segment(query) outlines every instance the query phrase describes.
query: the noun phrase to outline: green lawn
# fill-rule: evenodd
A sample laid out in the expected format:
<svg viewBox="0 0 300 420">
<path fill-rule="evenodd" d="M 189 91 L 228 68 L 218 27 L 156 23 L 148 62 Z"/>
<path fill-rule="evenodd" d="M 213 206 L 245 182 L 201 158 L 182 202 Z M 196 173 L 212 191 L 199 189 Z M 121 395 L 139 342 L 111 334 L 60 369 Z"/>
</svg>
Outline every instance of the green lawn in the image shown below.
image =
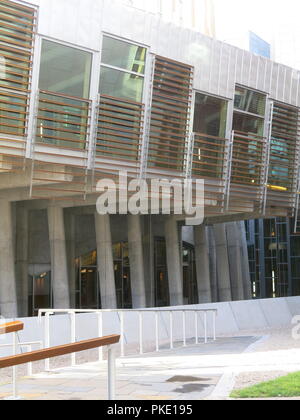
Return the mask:
<svg viewBox="0 0 300 420">
<path fill-rule="evenodd" d="M 282 398 L 300 397 L 300 371 L 299 373 L 291 374 L 287 376 L 268 382 L 263 383 L 241 390 L 237 390 L 231 393 L 231 397 L 236 399 L 241 398 L 245 399 L 256 398 L 271 398 L 284 397 Z"/>
</svg>

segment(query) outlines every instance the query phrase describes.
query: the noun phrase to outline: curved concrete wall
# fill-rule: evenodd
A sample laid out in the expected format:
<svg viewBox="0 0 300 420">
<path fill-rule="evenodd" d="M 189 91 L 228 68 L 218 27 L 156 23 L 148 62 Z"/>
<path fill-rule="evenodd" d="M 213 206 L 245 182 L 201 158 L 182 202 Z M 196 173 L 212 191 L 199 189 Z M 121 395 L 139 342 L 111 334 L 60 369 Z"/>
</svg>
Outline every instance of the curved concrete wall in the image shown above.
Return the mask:
<svg viewBox="0 0 300 420">
<path fill-rule="evenodd" d="M 300 297 L 287 298 L 211 304 L 179 307 L 173 309 L 201 309 L 214 308 L 218 310 L 217 325 L 217 336 L 235 335 L 249 331 L 253 332 L 273 328 L 292 328 L 292 321 L 293 317 L 300 314 Z M 66 315 L 51 317 L 51 345 L 58 345 L 70 342 L 70 317 Z M 139 324 L 138 311 L 125 314 L 125 340 L 128 353 L 135 353 L 139 342 Z M 76 341 L 97 337 L 97 316 L 93 314 L 77 315 L 77 322 Z M 43 332 L 44 318 L 40 324 L 37 318 L 24 318 L 25 330 L 19 333 L 19 342 L 43 340 Z M 154 314 L 144 314 L 144 342 L 146 350 L 154 351 L 155 335 L 155 319 Z M 104 313 L 104 335 L 120 333 L 120 321 L 117 313 Z M 161 345 L 166 345 L 170 337 L 170 322 L 168 313 L 160 313 L 160 327 L 159 336 Z M 175 313 L 174 318 L 174 340 L 182 340 L 183 321 L 181 313 Z M 194 314 L 190 313 L 187 317 L 187 335 L 190 339 L 195 337 L 195 321 Z M 203 316 L 199 314 L 199 338 L 204 336 Z M 12 341 L 12 336 L 0 336 L 0 344 L 8 343 Z M 0 357 L 9 354 L 6 350 L 0 349 Z M 208 316 L 209 326 L 209 331 L 211 334 L 211 316 Z"/>
</svg>

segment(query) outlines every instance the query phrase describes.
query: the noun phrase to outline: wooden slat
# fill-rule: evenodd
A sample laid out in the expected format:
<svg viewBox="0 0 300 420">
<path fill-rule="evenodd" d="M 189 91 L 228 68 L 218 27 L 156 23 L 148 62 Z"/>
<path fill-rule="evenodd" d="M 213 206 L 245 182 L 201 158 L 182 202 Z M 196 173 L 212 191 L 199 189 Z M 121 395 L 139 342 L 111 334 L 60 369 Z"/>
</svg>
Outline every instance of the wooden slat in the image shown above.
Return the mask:
<svg viewBox="0 0 300 420">
<path fill-rule="evenodd" d="M 175 62 L 166 58 L 156 57 L 155 64 L 150 131 L 149 152 L 149 168 L 155 169 L 160 168 L 183 171 L 185 145 L 189 129 L 189 120 L 191 105 L 192 85 L 193 69 L 188 65 Z"/>
</svg>

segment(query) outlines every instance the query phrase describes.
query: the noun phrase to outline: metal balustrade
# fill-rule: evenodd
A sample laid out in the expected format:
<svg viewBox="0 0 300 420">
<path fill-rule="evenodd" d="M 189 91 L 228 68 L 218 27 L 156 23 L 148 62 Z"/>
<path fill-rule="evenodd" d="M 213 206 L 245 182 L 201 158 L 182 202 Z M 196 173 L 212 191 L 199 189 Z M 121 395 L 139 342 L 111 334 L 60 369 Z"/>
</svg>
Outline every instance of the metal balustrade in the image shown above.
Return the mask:
<svg viewBox="0 0 300 420">
<path fill-rule="evenodd" d="M 209 340 L 216 341 L 216 320 L 218 312 L 216 309 L 163 309 L 117 310 L 79 310 L 62 309 L 58 310 L 40 309 L 38 316 L 41 323 L 42 316 L 45 315 L 44 330 L 44 344 L 46 348 L 51 346 L 51 317 L 57 315 L 68 314 L 70 317 L 70 340 L 72 343 L 76 341 L 77 325 L 76 315 L 85 314 L 93 314 L 97 315 L 97 329 L 99 337 L 103 335 L 104 323 L 104 314 L 117 314 L 119 322 L 120 344 L 120 353 L 121 357 L 126 357 L 126 315 L 136 315 L 138 324 L 138 335 L 137 339 L 138 345 L 138 349 L 137 354 L 142 355 L 146 354 L 145 345 L 146 338 L 145 327 L 145 316 L 150 314 L 155 325 L 155 338 L 153 344 L 154 351 L 159 352 L 168 349 L 174 349 L 179 339 L 175 340 L 174 332 L 182 331 L 181 338 L 182 347 L 187 347 L 189 339 L 192 345 L 200 345 L 199 329 L 200 315 L 203 315 L 202 319 L 204 327 L 204 332 L 203 343 L 207 344 Z M 169 336 L 168 341 L 160 342 L 160 317 L 168 315 L 168 329 Z M 188 327 L 187 318 L 187 314 L 192 314 L 193 319 L 192 334 L 187 332 Z M 175 315 L 181 315 L 181 320 L 179 325 L 174 326 L 174 319 Z M 76 356 L 74 353 L 71 358 L 72 367 L 76 365 Z M 48 372 L 51 366 L 47 359 L 45 368 Z M 103 360 L 103 353 L 100 348 L 99 355 L 99 360 Z"/>
</svg>

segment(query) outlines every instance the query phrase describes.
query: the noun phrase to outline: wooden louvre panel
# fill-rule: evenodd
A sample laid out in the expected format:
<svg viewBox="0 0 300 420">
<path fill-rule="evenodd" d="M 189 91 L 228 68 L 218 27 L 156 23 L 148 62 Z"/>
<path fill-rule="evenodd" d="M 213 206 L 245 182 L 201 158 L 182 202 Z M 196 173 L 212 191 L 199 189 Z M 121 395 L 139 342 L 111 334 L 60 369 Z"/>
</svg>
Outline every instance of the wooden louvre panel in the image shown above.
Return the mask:
<svg viewBox="0 0 300 420">
<path fill-rule="evenodd" d="M 36 139 L 34 145 L 34 158 L 32 168 L 32 174 L 31 197 L 37 199 L 45 199 L 54 198 L 58 200 L 85 200 L 86 195 L 89 191 L 90 178 L 88 168 L 88 145 L 87 141 L 90 129 L 91 101 L 46 91 L 39 91 L 38 110 L 36 133 Z"/>
<path fill-rule="evenodd" d="M 189 131 L 192 94 L 193 69 L 191 66 L 173 61 L 167 58 L 157 56 L 155 60 L 151 114 L 148 161 L 148 167 L 154 169 L 161 171 L 183 172 L 184 164 L 186 141 Z"/>
<path fill-rule="evenodd" d="M 91 105 L 90 101 L 66 96 L 56 93 L 40 90 L 37 122 L 36 139 L 36 143 L 47 144 L 53 147 L 71 150 L 86 150 L 86 140 L 89 133 L 89 122 Z"/>
<path fill-rule="evenodd" d="M 144 104 L 122 99 L 102 95 L 100 99 L 96 143 L 96 157 L 99 157 L 121 161 L 138 163 L 140 155 L 140 148 L 143 132 Z"/>
<path fill-rule="evenodd" d="M 272 124 L 272 132 L 270 150 L 270 157 L 268 183 L 268 205 L 274 205 L 288 207 L 293 207 L 293 202 L 294 192 L 296 187 L 297 177 L 297 163 L 299 156 L 299 136 L 300 132 L 299 115 L 299 109 L 291 106 L 275 102 L 274 106 Z"/>
<path fill-rule="evenodd" d="M 192 174 L 193 178 L 201 179 L 205 179 L 205 200 L 206 204 L 205 208 L 206 214 L 209 214 L 211 210 L 214 213 L 223 211 L 225 203 L 225 185 L 224 174 L 228 140 L 224 138 L 209 135 L 200 133 L 194 133 L 194 144 L 192 162 Z"/>
<path fill-rule="evenodd" d="M 33 52 L 34 38 L 36 30 L 36 12 L 35 8 L 10 1 L 5 0 L 1 0 L 0 5 L 0 137 L 1 153 L 0 172 L 15 172 L 24 169 L 26 140 L 28 120 L 28 107 L 31 84 L 32 56 Z M 11 138 L 16 137 L 15 141 Z"/>
<path fill-rule="evenodd" d="M 230 198 L 230 208 L 233 212 L 235 208 L 239 212 L 246 212 L 260 209 L 261 207 L 263 183 L 263 179 L 266 161 L 266 142 L 266 138 L 250 133 L 235 131 L 232 156 L 232 162 Z"/>
</svg>

